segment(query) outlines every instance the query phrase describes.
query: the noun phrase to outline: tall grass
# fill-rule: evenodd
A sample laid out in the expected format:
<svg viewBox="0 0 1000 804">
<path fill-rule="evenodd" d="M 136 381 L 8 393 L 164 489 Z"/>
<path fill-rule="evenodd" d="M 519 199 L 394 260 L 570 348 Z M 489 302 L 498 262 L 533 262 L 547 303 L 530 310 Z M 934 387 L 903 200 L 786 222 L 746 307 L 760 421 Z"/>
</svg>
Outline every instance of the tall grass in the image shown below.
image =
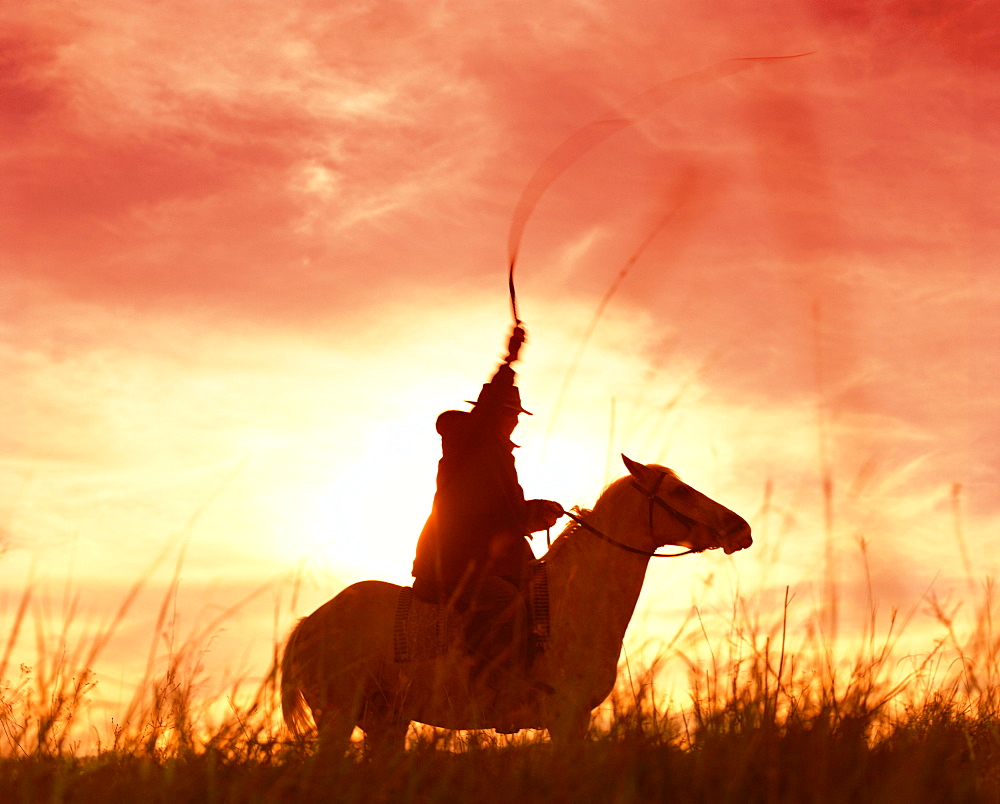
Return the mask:
<svg viewBox="0 0 1000 804">
<path fill-rule="evenodd" d="M 832 641 L 822 638 L 822 613 L 806 613 L 801 620 L 789 593 L 775 621 L 762 626 L 760 612 L 738 597 L 722 632 L 707 627 L 695 611 L 669 652 L 644 669 L 623 666 L 619 686 L 594 717 L 589 741 L 575 749 L 556 752 L 541 734 L 526 732 L 510 737 L 412 727 L 407 752 L 375 763 L 356 744 L 342 760 L 318 759 L 310 740 L 292 741 L 280 726 L 275 665 L 256 686 L 237 682 L 220 698 L 201 697 L 196 683 L 203 646 L 195 639 L 178 647 L 162 667 L 151 665 L 133 700 L 86 744 L 79 717 L 99 681 L 88 668 L 110 636 L 108 628 L 71 657 L 41 655 L 33 666 L 16 663 L 14 645 L 28 615 L 30 591 L 21 599 L 0 668 L 0 799 L 14 801 L 297 801 L 574 800 L 597 801 L 1000 801 L 1000 637 L 992 629 L 999 597 L 991 582 L 979 590 L 974 624 L 963 633 L 945 604 L 929 595 L 925 603 L 939 631 L 921 654 L 900 655 L 899 640 L 912 616 L 891 612 L 882 625 L 873 600 L 860 645 L 853 655 L 836 656 Z M 663 663 L 679 661 L 686 667 L 685 693 L 675 698 L 660 692 Z"/>
</svg>

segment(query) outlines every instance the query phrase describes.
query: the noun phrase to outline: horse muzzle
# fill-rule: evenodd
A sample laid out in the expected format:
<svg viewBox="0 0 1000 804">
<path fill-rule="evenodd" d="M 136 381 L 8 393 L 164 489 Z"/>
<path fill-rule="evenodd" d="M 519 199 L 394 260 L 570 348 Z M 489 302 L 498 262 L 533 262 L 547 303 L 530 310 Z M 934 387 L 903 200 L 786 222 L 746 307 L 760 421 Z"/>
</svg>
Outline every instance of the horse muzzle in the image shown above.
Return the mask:
<svg viewBox="0 0 1000 804">
<path fill-rule="evenodd" d="M 753 543 L 750 525 L 744 520 L 740 519 L 738 523 L 723 533 L 722 538 L 722 545 L 725 553 L 728 555 L 743 549 L 749 548 Z"/>
</svg>

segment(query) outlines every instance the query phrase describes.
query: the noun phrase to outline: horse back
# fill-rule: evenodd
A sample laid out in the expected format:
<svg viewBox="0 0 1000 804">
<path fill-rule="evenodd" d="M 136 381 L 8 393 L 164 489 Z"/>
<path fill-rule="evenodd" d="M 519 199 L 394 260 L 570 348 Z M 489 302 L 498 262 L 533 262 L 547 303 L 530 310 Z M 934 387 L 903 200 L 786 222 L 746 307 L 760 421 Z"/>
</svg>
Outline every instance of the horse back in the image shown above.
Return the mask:
<svg viewBox="0 0 1000 804">
<path fill-rule="evenodd" d="M 317 674 L 328 679 L 339 670 L 366 664 L 379 663 L 392 656 L 392 626 L 396 603 L 401 587 L 382 581 L 367 580 L 355 583 L 347 587 L 300 622 L 293 633 L 302 666 L 313 668 Z"/>
</svg>

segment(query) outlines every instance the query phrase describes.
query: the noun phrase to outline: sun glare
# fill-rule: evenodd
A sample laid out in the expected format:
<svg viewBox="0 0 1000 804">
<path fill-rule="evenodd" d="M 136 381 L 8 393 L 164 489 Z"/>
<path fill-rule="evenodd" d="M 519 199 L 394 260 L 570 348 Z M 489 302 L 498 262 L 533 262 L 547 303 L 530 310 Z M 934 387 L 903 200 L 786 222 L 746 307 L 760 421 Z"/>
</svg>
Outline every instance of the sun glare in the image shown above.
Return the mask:
<svg viewBox="0 0 1000 804">
<path fill-rule="evenodd" d="M 424 430 L 434 436 L 433 425 L 410 416 L 388 424 L 382 423 L 365 437 L 365 445 L 352 465 L 331 467 L 331 476 L 311 493 L 301 537 L 289 548 L 314 564 L 332 569 L 340 573 L 395 582 L 407 582 L 418 536 L 432 505 L 437 459 L 435 439 L 425 437 Z"/>
<path fill-rule="evenodd" d="M 369 578 L 408 584 L 416 542 L 432 504 L 441 442 L 423 412 L 406 415 L 390 423 L 383 422 L 361 437 L 362 446 L 349 462 L 338 461 L 316 471 L 314 487 L 296 491 L 298 506 L 283 506 L 287 539 L 283 541 L 284 557 L 293 562 L 306 561 L 310 567 L 331 572 L 347 582 Z M 522 421 L 524 447 L 515 451 L 520 481 L 527 497 L 554 499 L 567 506 L 592 504 L 605 484 L 605 443 L 552 438 L 546 451 L 541 446 L 544 422 Z M 545 552 L 544 538 L 534 538 L 533 549 L 537 556 Z M 616 457 L 610 469 L 612 480 L 624 471 Z M 287 510 L 300 510 L 294 527 L 288 527 Z"/>
</svg>

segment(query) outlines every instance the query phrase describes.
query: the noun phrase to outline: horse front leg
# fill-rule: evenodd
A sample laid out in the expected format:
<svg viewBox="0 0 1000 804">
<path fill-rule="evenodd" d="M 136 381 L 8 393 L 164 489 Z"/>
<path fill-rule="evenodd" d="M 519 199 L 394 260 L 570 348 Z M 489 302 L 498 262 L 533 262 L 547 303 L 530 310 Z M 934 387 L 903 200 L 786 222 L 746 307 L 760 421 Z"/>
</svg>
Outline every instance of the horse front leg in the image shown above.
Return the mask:
<svg viewBox="0 0 1000 804">
<path fill-rule="evenodd" d="M 579 744 L 585 739 L 590 725 L 591 709 L 577 705 L 564 705 L 558 709 L 553 720 L 549 723 L 548 730 L 551 742 L 555 747 L 563 748 Z"/>
</svg>

